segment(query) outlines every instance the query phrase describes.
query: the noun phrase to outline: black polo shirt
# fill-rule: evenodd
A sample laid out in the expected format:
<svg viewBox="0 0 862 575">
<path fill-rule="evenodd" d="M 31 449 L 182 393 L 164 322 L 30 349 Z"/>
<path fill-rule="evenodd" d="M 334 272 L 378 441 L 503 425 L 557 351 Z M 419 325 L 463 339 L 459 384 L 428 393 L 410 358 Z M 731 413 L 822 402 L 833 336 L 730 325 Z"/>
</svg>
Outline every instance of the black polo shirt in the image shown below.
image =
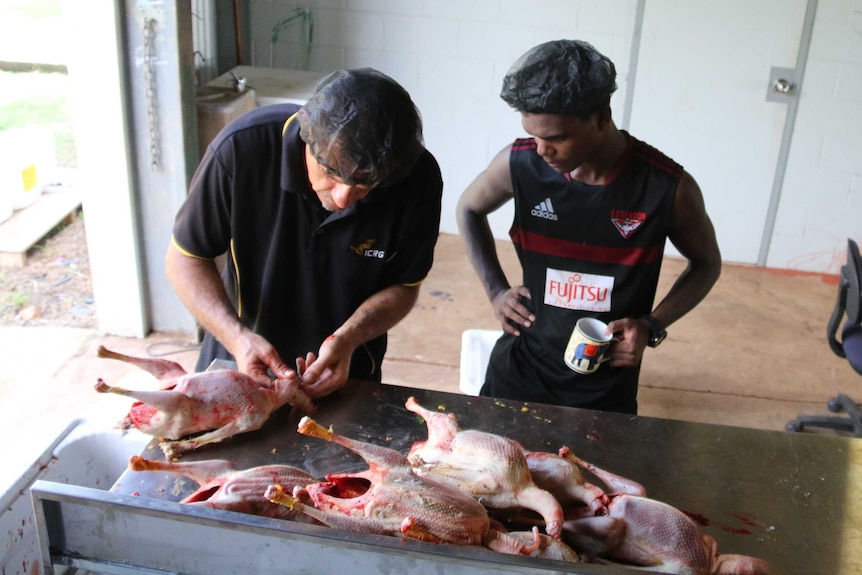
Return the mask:
<svg viewBox="0 0 862 575">
<path fill-rule="evenodd" d="M 303 143 L 299 137 L 298 105 L 282 104 L 255 109 L 225 127 L 207 149 L 192 180 L 189 195 L 176 218 L 173 231 L 174 242 L 185 254 L 209 260 L 228 251 L 223 280 L 242 323 L 271 342 L 287 364 L 310 351 L 317 352 L 323 340 L 339 328 L 368 297 L 393 284 L 415 285 L 423 281 L 431 267 L 439 228 L 443 181 L 436 160 L 425 151 L 409 176 L 391 187 L 374 189 L 364 198 L 345 210 L 334 213 L 324 210 L 308 182 Z M 351 361 L 350 377 L 380 382 L 380 365 L 387 347 L 385 334 L 357 349 Z M 230 358 L 228 352 L 206 333 L 197 367 L 201 371 L 215 358 Z"/>
</svg>

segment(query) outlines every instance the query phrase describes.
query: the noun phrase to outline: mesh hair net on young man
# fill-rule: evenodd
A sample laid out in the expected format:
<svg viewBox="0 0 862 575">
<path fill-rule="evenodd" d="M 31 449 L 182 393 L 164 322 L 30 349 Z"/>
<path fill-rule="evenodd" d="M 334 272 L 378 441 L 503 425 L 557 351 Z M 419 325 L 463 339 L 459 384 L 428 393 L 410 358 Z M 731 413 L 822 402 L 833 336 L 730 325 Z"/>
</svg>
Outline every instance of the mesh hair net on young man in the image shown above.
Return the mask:
<svg viewBox="0 0 862 575">
<path fill-rule="evenodd" d="M 366 68 L 353 70 L 338 70 L 321 79 L 308 102 L 299 110 L 300 135 L 317 161 L 331 174 L 351 185 L 364 185 L 372 188 L 390 185 L 402 179 L 409 173 L 424 150 L 421 119 L 419 113 L 406 90 L 389 77 L 373 69 Z"/>
<path fill-rule="evenodd" d="M 616 88 L 616 73 L 614 64 L 587 42 L 575 40 L 558 40 L 545 43 L 532 48 L 514 63 L 504 78 L 501 99 L 520 112 L 577 115 L 592 111 L 597 106 L 605 103 Z"/>
</svg>

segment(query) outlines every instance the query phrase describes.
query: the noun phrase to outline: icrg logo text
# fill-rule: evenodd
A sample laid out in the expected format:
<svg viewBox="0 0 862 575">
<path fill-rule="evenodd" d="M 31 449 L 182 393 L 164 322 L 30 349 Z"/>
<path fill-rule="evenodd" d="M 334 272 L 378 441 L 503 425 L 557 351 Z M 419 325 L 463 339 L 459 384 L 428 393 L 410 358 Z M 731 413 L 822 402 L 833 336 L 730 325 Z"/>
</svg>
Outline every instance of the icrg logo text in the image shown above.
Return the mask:
<svg viewBox="0 0 862 575">
<path fill-rule="evenodd" d="M 370 258 L 385 259 L 385 250 L 373 249 L 372 247 L 376 241 L 376 239 L 367 239 L 356 246 L 350 246 L 351 251 L 356 254 L 365 257 Z"/>
</svg>

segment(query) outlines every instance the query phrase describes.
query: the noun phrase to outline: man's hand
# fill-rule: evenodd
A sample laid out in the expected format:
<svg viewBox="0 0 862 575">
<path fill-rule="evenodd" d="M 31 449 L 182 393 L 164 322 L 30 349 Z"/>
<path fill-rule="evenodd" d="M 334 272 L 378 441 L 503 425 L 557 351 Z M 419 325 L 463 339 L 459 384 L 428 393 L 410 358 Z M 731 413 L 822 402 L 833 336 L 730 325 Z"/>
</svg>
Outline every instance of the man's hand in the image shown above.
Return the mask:
<svg viewBox="0 0 862 575">
<path fill-rule="evenodd" d="M 516 286 L 498 293 L 492 300 L 492 305 L 495 316 L 501 324 L 505 331 L 516 336 L 521 334 L 518 325 L 526 328 L 530 327 L 535 319 L 535 315 L 522 303 L 521 298 L 531 299 L 529 291 L 525 286 Z"/>
<path fill-rule="evenodd" d="M 614 339 L 611 343 L 607 355 L 610 359 L 610 367 L 630 367 L 638 365 L 641 360 L 649 338 L 649 331 L 644 321 L 632 318 L 624 318 L 608 323 L 608 331 L 614 334 Z"/>
<path fill-rule="evenodd" d="M 294 371 L 289 368 L 280 357 L 276 350 L 265 338 L 250 331 L 246 330 L 241 339 L 240 348 L 230 350 L 236 361 L 238 370 L 250 376 L 256 381 L 263 385 L 270 385 L 273 378 L 269 372 L 273 374 L 275 379 L 283 379 L 295 376 Z"/>
<path fill-rule="evenodd" d="M 188 256 L 172 241 L 167 252 L 165 262 L 166 273 L 180 299 L 202 326 L 214 336 L 235 358 L 238 370 L 250 376 L 261 385 L 270 386 L 273 378 L 284 378 L 293 376 L 294 372 L 284 363 L 275 349 L 265 338 L 252 332 L 239 319 L 236 311 L 227 294 L 214 261 Z"/>
<path fill-rule="evenodd" d="M 296 373 L 300 382 L 304 382 L 304 374 L 306 370 L 316 359 L 316 355 L 312 352 L 308 352 L 305 358 L 301 357 L 296 357 Z"/>
<path fill-rule="evenodd" d="M 303 366 L 304 371 L 301 375 L 301 388 L 312 399 L 325 396 L 343 387 L 346 383 L 349 375 L 350 363 L 354 348 L 342 338 L 332 335 L 323 342 L 316 357 L 313 353 L 309 353 L 305 359 L 297 357 L 297 366 Z"/>
</svg>

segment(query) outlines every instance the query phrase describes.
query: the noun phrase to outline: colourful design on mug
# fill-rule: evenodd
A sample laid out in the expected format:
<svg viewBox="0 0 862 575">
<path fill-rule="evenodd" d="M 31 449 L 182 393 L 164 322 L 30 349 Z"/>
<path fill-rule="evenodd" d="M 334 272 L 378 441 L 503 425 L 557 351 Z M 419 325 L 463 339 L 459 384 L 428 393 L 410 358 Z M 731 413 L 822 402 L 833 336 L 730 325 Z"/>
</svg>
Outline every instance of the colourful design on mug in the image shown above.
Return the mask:
<svg viewBox="0 0 862 575">
<path fill-rule="evenodd" d="M 595 372 L 603 361 L 613 336 L 607 333 L 607 324 L 595 318 L 581 318 L 576 324 L 565 351 L 563 359 L 567 366 L 574 371 L 583 374 L 589 374 Z"/>
<path fill-rule="evenodd" d="M 594 371 L 599 361 L 602 357 L 608 345 L 597 345 L 585 342 L 577 345 L 574 352 L 572 362 L 585 371 L 590 372 Z M 582 367 L 583 360 L 587 362 L 586 367 Z"/>
</svg>

